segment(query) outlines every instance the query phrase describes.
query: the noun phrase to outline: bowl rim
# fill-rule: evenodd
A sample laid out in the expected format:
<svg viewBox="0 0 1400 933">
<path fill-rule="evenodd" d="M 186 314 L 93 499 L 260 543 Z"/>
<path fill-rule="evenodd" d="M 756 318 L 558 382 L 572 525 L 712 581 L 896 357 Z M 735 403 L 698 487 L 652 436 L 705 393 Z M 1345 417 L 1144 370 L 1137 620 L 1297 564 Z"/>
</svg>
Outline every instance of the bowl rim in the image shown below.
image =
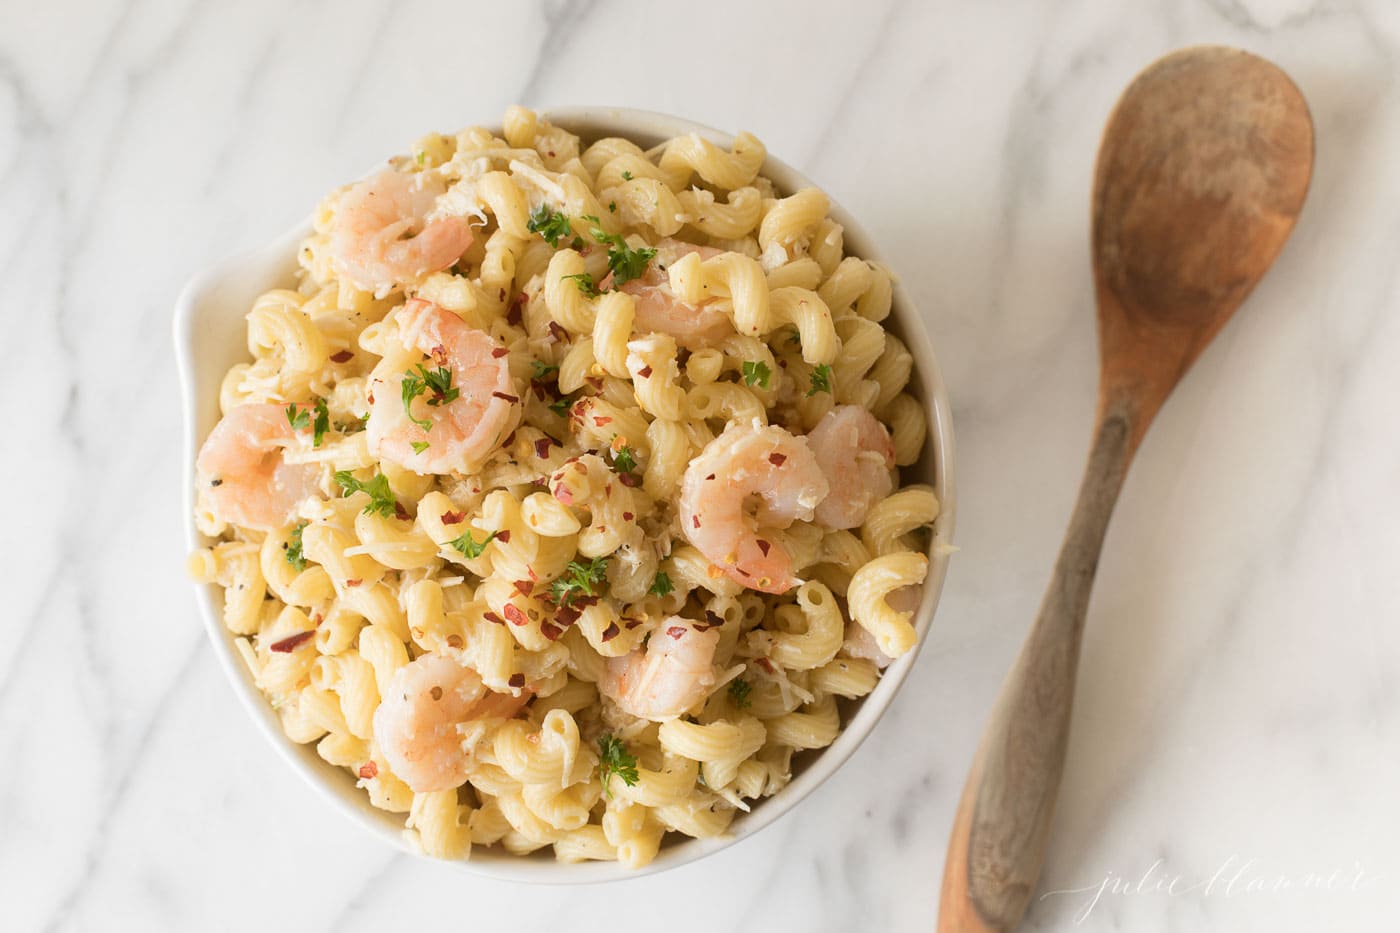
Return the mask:
<svg viewBox="0 0 1400 933">
<path fill-rule="evenodd" d="M 627 869 L 614 862 L 563 863 L 474 848 L 469 859 L 452 863 L 482 877 L 524 883 L 581 884 L 641 878 L 694 862 L 751 837 L 797 807 L 846 762 L 879 722 L 902 686 L 926 640 L 940 599 L 951 551 L 957 504 L 951 407 L 924 320 L 896 275 L 889 324 L 915 357 L 911 385 L 918 385 L 928 423 L 926 454 L 941 507 L 929 547 L 929 573 L 914 621 L 919 640 L 909 653 L 892 662 L 829 747 L 819 750 L 785 788 L 737 817 L 726 835 L 709 839 L 687 839 L 664 846 L 653 862 L 639 869 Z M 234 647 L 234 636 L 222 626 L 214 584 L 196 585 L 200 614 L 220 665 L 246 711 L 287 764 L 347 819 L 401 852 L 429 858 L 407 840 L 399 817 L 373 808 L 345 771 L 321 760 L 311 745 L 298 745 L 289 738 Z M 191 278 L 177 298 L 172 326 L 183 421 L 181 460 L 185 537 L 191 551 L 211 543 L 195 526 L 194 458 L 210 425 L 201 424 L 200 413 L 209 400 L 198 384 L 203 362 L 195 352 L 194 333 L 212 291 L 248 266 L 268 268 L 291 257 L 310 228 L 309 217 L 263 246 L 228 257 Z M 631 139 L 662 139 L 693 133 L 729 149 L 735 136 L 674 115 L 622 107 L 574 106 L 540 110 L 540 118 L 589 139 L 613 134 Z M 852 215 L 832 199 L 830 216 L 843 226 L 846 250 L 862 259 L 886 263 L 870 237 Z M 808 177 L 769 153 L 760 171 L 785 192 L 816 185 Z M 328 777 L 327 768 L 344 776 L 339 780 Z M 278 287 L 269 280 L 261 289 Z"/>
</svg>

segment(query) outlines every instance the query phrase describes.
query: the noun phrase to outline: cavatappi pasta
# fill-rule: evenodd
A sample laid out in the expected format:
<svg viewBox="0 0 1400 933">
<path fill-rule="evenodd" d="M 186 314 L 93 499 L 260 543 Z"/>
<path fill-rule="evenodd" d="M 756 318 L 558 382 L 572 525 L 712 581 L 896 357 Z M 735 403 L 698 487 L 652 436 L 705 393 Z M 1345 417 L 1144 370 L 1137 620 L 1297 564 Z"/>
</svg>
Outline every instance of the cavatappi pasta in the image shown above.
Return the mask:
<svg viewBox="0 0 1400 933">
<path fill-rule="evenodd" d="M 474 846 L 645 866 L 672 833 L 710 837 L 790 780 L 794 752 L 828 746 L 840 731 L 842 704 L 872 691 L 885 664 L 915 646 L 910 616 L 927 571 L 928 529 L 940 512 L 932 488 L 899 485 L 897 469 L 918 459 L 927 433 L 922 404 L 908 393 L 912 355 L 882 324 L 892 305 L 889 270 L 846 253 L 822 191 L 779 192 L 760 173 L 766 150 L 745 133 L 728 150 L 692 134 L 646 150 L 623 138 L 582 140 L 521 108 L 509 109 L 500 134 L 478 128 L 426 137 L 382 172 L 333 193 L 318 208 L 295 286 L 264 293 L 248 311 L 248 361 L 231 368 L 221 386 L 222 416 L 197 459 L 199 527 L 214 543 L 191 556 L 191 576 L 223 587 L 223 620 L 290 738 L 354 775 L 374 806 L 401 815 L 414 843 L 439 858 L 466 859 Z"/>
</svg>

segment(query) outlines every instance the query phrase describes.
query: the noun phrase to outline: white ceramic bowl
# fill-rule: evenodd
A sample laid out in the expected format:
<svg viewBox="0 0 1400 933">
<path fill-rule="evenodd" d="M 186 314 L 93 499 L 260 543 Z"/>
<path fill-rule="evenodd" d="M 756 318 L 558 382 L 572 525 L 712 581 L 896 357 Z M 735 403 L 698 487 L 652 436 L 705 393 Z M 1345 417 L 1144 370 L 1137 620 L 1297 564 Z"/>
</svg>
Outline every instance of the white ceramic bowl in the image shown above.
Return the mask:
<svg viewBox="0 0 1400 933">
<path fill-rule="evenodd" d="M 293 286 L 297 245 L 310 229 L 309 222 L 287 232 L 262 249 L 228 260 L 192 280 L 179 297 L 174 320 L 174 341 L 183 395 L 184 419 L 184 499 L 188 543 L 192 549 L 211 543 L 194 526 L 194 459 L 202 441 L 219 417 L 219 384 L 226 370 L 247 358 L 245 316 L 256 296 L 268 289 Z M 856 705 L 842 732 L 829 748 L 795 757 L 793 782 L 775 796 L 757 802 L 751 813 L 738 815 L 725 838 L 687 840 L 666 845 L 652 864 L 636 872 L 611 863 L 561 864 L 544 855 L 525 858 L 477 848 L 462 867 L 482 875 L 532 883 L 585 883 L 636 877 L 675 867 L 720 850 L 770 824 L 801 801 L 850 757 L 893 699 L 915 660 L 915 650 L 890 665 L 874 691 Z M 915 621 L 921 643 L 930 626 L 946 572 L 947 550 L 938 546 L 951 543 L 955 510 L 951 414 L 924 325 L 904 290 L 896 284 L 888 327 L 906 343 L 916 362 L 910 389 L 925 401 L 930 427 L 924 458 L 903 472 L 907 480 L 933 483 L 943 507 L 935 526 L 929 576 Z M 234 649 L 233 636 L 221 625 L 218 587 L 200 586 L 198 597 L 206 628 L 222 667 L 247 710 L 285 760 L 341 813 L 393 847 L 413 852 L 403 835 L 403 815 L 386 813 L 371 806 L 348 772 L 322 761 L 311 746 L 296 745 L 284 735 L 278 719 Z M 727 148 L 733 143 L 729 135 L 679 118 L 650 112 L 609 108 L 579 108 L 548 111 L 547 119 L 587 139 L 622 135 L 648 148 L 669 137 L 695 132 Z M 873 260 L 881 258 L 866 234 L 845 211 L 833 202 L 830 215 L 845 227 L 845 247 L 850 254 Z M 762 172 L 786 193 L 814 183 L 769 154 Z"/>
</svg>

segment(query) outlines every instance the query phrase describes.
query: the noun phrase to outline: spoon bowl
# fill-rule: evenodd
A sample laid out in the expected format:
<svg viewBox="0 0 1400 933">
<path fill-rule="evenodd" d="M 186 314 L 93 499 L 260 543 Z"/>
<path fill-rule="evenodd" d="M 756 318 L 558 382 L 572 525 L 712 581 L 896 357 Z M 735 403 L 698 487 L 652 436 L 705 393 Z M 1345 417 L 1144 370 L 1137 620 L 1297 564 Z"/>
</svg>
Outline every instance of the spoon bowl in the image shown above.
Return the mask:
<svg viewBox="0 0 1400 933">
<path fill-rule="evenodd" d="M 1156 412 L 1193 362 L 1270 267 L 1294 226 L 1309 184 L 1313 158 L 1313 127 L 1305 101 L 1290 79 L 1274 65 L 1249 53 L 1221 47 L 1195 47 L 1175 52 L 1149 66 L 1124 92 L 1108 122 L 1099 151 L 1092 198 L 1092 242 L 1100 343 L 1099 397 L 1094 438 L 1077 502 L 1039 613 L 1002 688 L 974 759 L 953 825 L 943 876 L 939 923 L 941 933 L 1008 931 L 1019 926 L 1043 865 L 1066 749 L 1084 618 L 1107 527 L 1129 465 Z"/>
<path fill-rule="evenodd" d="M 1130 84 L 1110 117 L 1100 147 L 1093 188 L 1091 244 L 1097 299 L 1104 386 L 1119 396 L 1125 392 L 1155 396 L 1158 405 L 1271 266 L 1293 228 L 1311 180 L 1314 132 L 1305 100 L 1288 76 L 1274 65 L 1249 53 L 1222 47 L 1194 47 L 1175 52 L 1154 63 Z M 1156 408 L 1139 419 L 1144 432 Z"/>
</svg>

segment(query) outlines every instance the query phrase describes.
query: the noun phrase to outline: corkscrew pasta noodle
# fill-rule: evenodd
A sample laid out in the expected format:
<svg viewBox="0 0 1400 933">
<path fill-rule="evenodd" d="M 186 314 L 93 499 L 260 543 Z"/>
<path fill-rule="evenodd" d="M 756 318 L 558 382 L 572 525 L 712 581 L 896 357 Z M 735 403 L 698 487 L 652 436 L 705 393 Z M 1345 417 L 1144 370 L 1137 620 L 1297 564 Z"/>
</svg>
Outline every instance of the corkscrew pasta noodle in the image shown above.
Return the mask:
<svg viewBox="0 0 1400 933">
<path fill-rule="evenodd" d="M 909 390 L 914 357 L 883 325 L 893 298 L 890 271 L 846 251 L 823 191 L 779 192 L 761 173 L 767 151 L 748 133 L 726 148 L 692 133 L 646 149 L 624 138 L 581 139 L 524 108 L 510 107 L 501 129 L 427 135 L 380 173 L 328 195 L 298 252 L 297 283 L 258 296 L 247 313 L 248 360 L 231 368 L 219 387 L 222 416 L 198 457 L 197 527 L 213 541 L 189 557 L 190 576 L 222 588 L 222 620 L 289 737 L 350 774 L 375 807 L 400 815 L 412 844 L 438 859 L 468 859 L 475 848 L 646 866 L 674 834 L 708 838 L 791 781 L 794 752 L 827 747 L 840 732 L 845 704 L 874 690 L 883 664 L 852 648 L 861 629 L 891 658 L 915 647 L 909 597 L 925 579 L 938 499 L 929 485 L 901 485 L 897 469 L 919 460 L 928 434 L 923 405 Z"/>
</svg>

